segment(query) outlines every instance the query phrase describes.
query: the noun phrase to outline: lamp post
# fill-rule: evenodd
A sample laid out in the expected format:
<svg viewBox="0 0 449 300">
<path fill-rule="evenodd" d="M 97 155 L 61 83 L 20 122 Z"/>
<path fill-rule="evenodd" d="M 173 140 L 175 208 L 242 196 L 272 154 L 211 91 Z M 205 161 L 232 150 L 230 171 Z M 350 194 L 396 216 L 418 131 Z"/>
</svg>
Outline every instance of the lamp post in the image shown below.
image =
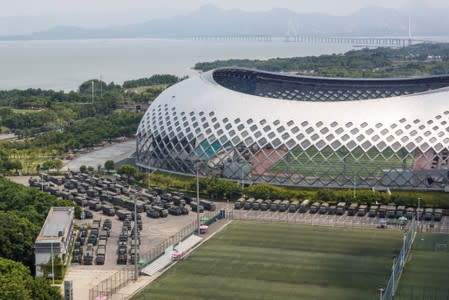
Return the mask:
<svg viewBox="0 0 449 300">
<path fill-rule="evenodd" d="M 383 293 L 384 289 L 383 288 L 379 288 L 379 300 L 383 300 Z"/>
<path fill-rule="evenodd" d="M 420 217 L 420 203 L 421 199 L 419 196 L 418 200 L 418 204 L 417 215 L 417 223 L 419 229 Z"/>
<path fill-rule="evenodd" d="M 196 165 L 196 198 L 197 204 L 197 227 L 198 225 L 197 232 L 199 236 L 200 234 L 200 222 L 199 207 L 200 203 L 199 198 L 199 162 L 197 162 Z"/>
<path fill-rule="evenodd" d="M 244 166 L 242 163 L 241 170 L 241 185 L 242 195 L 243 197 L 244 189 Z"/>
<path fill-rule="evenodd" d="M 136 203 L 137 199 L 136 195 L 132 196 L 134 197 L 134 278 L 136 282 L 138 278 L 138 262 L 137 243 L 137 234 L 138 230 L 137 225 L 137 214 Z"/>
</svg>

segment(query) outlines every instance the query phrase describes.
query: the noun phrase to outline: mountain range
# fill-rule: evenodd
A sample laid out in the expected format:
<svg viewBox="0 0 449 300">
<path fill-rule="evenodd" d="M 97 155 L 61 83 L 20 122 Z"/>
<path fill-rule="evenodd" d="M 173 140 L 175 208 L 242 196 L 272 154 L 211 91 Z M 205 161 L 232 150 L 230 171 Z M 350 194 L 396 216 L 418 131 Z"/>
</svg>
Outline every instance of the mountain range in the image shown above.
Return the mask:
<svg viewBox="0 0 449 300">
<path fill-rule="evenodd" d="M 128 25 L 114 26 L 109 26 L 102 28 L 87 28 L 75 26 L 57 26 L 49 29 L 21 35 L 0 36 L 1 40 L 81 39 L 90 38 L 174 38 L 211 35 L 215 36 L 226 35 L 249 35 L 262 34 L 274 36 L 284 36 L 288 34 L 307 35 L 348 36 L 408 36 L 409 16 L 391 9 L 376 7 L 366 7 L 346 16 L 338 16 L 326 14 L 314 13 L 303 14 L 280 8 L 267 11 L 250 12 L 239 10 L 223 10 L 211 5 L 206 5 L 191 13 L 168 18 L 158 19 Z M 449 36 L 449 18 L 444 17 L 444 12 L 432 12 L 432 14 L 424 14 L 412 18 L 412 31 L 415 36 Z"/>
</svg>

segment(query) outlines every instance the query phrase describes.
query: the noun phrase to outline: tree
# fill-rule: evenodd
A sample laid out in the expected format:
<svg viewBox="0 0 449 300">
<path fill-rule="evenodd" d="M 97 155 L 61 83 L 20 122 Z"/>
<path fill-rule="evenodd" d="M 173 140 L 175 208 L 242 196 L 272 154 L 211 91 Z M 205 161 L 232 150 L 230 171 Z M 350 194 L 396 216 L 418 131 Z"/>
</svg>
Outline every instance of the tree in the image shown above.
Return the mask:
<svg viewBox="0 0 449 300">
<path fill-rule="evenodd" d="M 34 299 L 45 300 L 63 300 L 61 293 L 50 285 L 49 281 L 44 278 L 33 279 L 28 269 L 20 263 L 0 257 L 0 299 L 11 299 L 30 300 Z"/>
<path fill-rule="evenodd" d="M 121 174 L 126 175 L 127 177 L 128 182 L 129 182 L 131 177 L 135 176 L 136 172 L 137 174 L 137 169 L 135 166 L 128 164 L 124 164 L 119 168 L 118 173 Z"/>
<path fill-rule="evenodd" d="M 81 171 L 79 172 L 85 173 L 87 170 L 87 166 L 85 165 L 81 165 L 79 169 Z"/>
<path fill-rule="evenodd" d="M 0 257 L 0 299 L 23 299 L 25 300 L 32 299 L 32 294 L 31 290 L 32 282 L 32 278 L 30 274 L 28 269 L 20 263 Z"/>
<path fill-rule="evenodd" d="M 109 171 L 113 170 L 115 166 L 115 164 L 113 160 L 107 160 L 104 164 L 105 169 Z"/>
<path fill-rule="evenodd" d="M 37 226 L 26 219 L 17 215 L 16 213 L 10 212 L 7 213 L 0 211 L 0 230 L 0 249 L 0 256 L 6 258 L 21 262 L 31 268 L 33 267 L 33 255 L 34 241 L 39 231 Z"/>
</svg>

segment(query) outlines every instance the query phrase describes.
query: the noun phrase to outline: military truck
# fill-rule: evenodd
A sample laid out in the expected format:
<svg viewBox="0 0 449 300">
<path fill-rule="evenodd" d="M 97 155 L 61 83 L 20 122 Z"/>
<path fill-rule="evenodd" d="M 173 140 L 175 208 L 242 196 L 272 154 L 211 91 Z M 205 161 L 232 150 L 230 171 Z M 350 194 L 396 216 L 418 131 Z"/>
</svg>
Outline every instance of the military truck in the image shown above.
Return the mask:
<svg viewBox="0 0 449 300">
<path fill-rule="evenodd" d="M 407 218 L 407 219 L 411 220 L 415 215 L 415 208 L 411 207 L 407 207 L 405 215 Z"/>
<path fill-rule="evenodd" d="M 203 206 L 205 210 L 211 211 L 215 211 L 216 209 L 216 204 L 213 202 L 208 200 L 202 199 L 200 199 L 200 205 L 202 205 Z"/>
<path fill-rule="evenodd" d="M 246 210 L 250 210 L 252 207 L 253 202 L 255 202 L 255 199 L 253 198 L 248 199 L 244 204 L 244 207 L 242 207 Z"/>
<path fill-rule="evenodd" d="M 270 206 L 270 211 L 277 211 L 278 209 L 278 207 L 282 201 L 278 199 L 274 201 L 273 201 Z"/>
<path fill-rule="evenodd" d="M 362 217 L 366 215 L 367 211 L 367 205 L 360 205 L 357 212 L 357 216 Z"/>
<path fill-rule="evenodd" d="M 386 217 L 392 219 L 390 218 L 395 218 L 396 216 L 396 205 L 392 204 L 390 204 L 387 206 Z"/>
<path fill-rule="evenodd" d="M 309 209 L 310 203 L 311 201 L 307 199 L 302 201 L 299 207 L 299 211 L 300 213 L 304 213 Z"/>
<path fill-rule="evenodd" d="M 237 200 L 234 204 L 234 209 L 240 210 L 239 209 L 243 208 L 243 207 L 245 200 L 244 198 L 241 198 Z"/>
<path fill-rule="evenodd" d="M 378 217 L 380 218 L 384 218 L 386 217 L 387 207 L 386 205 L 381 205 L 378 210 Z"/>
<path fill-rule="evenodd" d="M 320 205 L 319 212 L 318 210 L 319 214 L 326 214 L 328 210 L 329 206 L 330 205 L 326 202 L 324 202 Z"/>
<path fill-rule="evenodd" d="M 298 210 L 299 206 L 299 201 L 295 200 L 296 201 L 292 201 L 289 206 L 288 211 L 292 213 L 296 212 Z"/>
<path fill-rule="evenodd" d="M 435 209 L 434 214 L 434 221 L 438 222 L 441 221 L 441 220 L 443 216 L 443 210 L 441 209 Z"/>
<path fill-rule="evenodd" d="M 424 214 L 423 219 L 426 221 L 431 221 L 433 216 L 433 212 L 434 212 L 433 208 L 427 208 L 424 210 Z"/>
<path fill-rule="evenodd" d="M 255 210 L 259 210 L 262 203 L 263 203 L 263 199 L 258 199 L 252 203 L 252 209 Z"/>
<path fill-rule="evenodd" d="M 279 212 L 285 212 L 288 208 L 290 204 L 290 201 L 288 200 L 283 200 L 278 206 L 278 207 Z"/>
<path fill-rule="evenodd" d="M 351 204 L 348 209 L 347 215 L 349 216 L 353 216 L 357 213 L 358 209 L 358 203 L 351 203 Z"/>
<path fill-rule="evenodd" d="M 372 218 L 372 217 L 376 217 L 377 215 L 377 213 L 379 205 L 375 204 L 372 204 L 369 209 L 368 212 L 368 216 Z"/>
<path fill-rule="evenodd" d="M 263 201 L 260 205 L 260 209 L 263 211 L 267 211 L 271 207 L 272 201 L 271 199 L 267 199 Z"/>
<path fill-rule="evenodd" d="M 344 202 L 340 202 L 337 204 L 336 215 L 344 215 L 346 208 L 346 203 Z"/>
<path fill-rule="evenodd" d="M 318 202 L 313 202 L 311 206 L 310 207 L 309 212 L 310 214 L 314 214 L 318 212 L 320 205 L 320 203 Z"/>
</svg>

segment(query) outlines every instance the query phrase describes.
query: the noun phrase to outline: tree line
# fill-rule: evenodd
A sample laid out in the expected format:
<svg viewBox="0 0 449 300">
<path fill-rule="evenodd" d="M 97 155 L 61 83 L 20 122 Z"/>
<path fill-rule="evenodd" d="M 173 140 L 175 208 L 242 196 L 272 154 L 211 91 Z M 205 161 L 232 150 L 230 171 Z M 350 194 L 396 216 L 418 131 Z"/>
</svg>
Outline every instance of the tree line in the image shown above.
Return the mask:
<svg viewBox="0 0 449 300">
<path fill-rule="evenodd" d="M 44 222 L 49 210 L 51 206 L 74 206 L 70 201 L 60 200 L 53 196 L 28 187 L 23 186 L 12 182 L 7 179 L 0 177 L 0 225 L 0 271 L 0 299 L 62 299 L 60 292 L 51 287 L 49 281 L 43 278 L 37 279 L 33 279 L 32 275 L 34 272 L 34 243 Z"/>
<path fill-rule="evenodd" d="M 449 44 L 445 43 L 440 44 L 420 44 L 398 49 L 386 48 L 352 50 L 342 54 L 285 58 L 274 58 L 266 60 L 233 59 L 227 60 L 218 60 L 211 62 L 203 62 L 197 63 L 194 67 L 196 70 L 207 71 L 218 68 L 237 66 L 275 72 L 294 72 L 307 75 L 333 77 L 375 77 L 379 78 L 390 77 L 400 77 L 434 75 L 449 74 Z M 436 61 L 433 58 L 438 57 Z"/>
</svg>

